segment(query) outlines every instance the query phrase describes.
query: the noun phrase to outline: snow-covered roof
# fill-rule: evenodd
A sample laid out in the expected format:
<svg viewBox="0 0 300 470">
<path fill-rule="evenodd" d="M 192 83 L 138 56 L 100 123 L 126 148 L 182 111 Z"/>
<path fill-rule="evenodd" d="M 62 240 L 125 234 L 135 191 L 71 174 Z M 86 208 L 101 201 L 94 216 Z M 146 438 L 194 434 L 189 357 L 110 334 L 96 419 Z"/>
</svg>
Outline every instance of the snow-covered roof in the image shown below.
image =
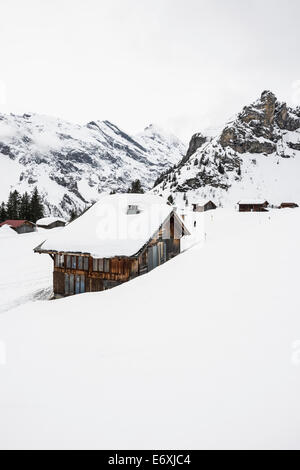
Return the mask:
<svg viewBox="0 0 300 470">
<path fill-rule="evenodd" d="M 19 236 L 18 235 L 18 233 L 10 226 L 6 224 L 0 226 L 0 238 L 3 237 Z"/>
<path fill-rule="evenodd" d="M 9 226 L 15 228 L 21 227 L 24 223 L 29 223 L 33 225 L 34 225 L 33 223 L 26 220 L 12 219 L 8 219 L 0 224 L 0 226 L 8 225 Z"/>
<path fill-rule="evenodd" d="M 257 205 L 264 204 L 268 201 L 265 199 L 243 199 L 245 200 L 240 200 L 238 204 L 253 205 Z"/>
<path fill-rule="evenodd" d="M 207 203 L 212 202 L 214 202 L 210 199 L 197 199 L 193 200 L 192 204 L 195 204 L 199 206 L 205 206 Z"/>
<path fill-rule="evenodd" d="M 107 258 L 115 256 L 134 256 L 145 245 L 172 212 L 173 208 L 161 197 L 147 194 L 116 194 L 114 195 L 105 195 L 84 214 L 44 242 L 37 250 L 79 253 L 88 253 L 95 257 L 102 258 Z M 137 205 L 140 212 L 136 214 L 127 214 L 128 205 Z"/>
<path fill-rule="evenodd" d="M 67 223 L 62 218 L 54 217 L 47 217 L 39 219 L 36 223 L 36 225 L 42 225 L 46 226 L 50 225 L 55 222 L 58 222 L 56 221 Z"/>
</svg>

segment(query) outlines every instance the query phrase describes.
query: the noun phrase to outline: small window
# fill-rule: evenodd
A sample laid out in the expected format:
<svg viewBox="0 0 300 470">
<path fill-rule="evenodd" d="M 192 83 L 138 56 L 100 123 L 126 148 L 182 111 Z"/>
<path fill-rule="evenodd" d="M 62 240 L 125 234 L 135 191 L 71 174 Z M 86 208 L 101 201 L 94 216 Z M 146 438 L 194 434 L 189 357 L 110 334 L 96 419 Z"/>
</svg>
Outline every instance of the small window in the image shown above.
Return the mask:
<svg viewBox="0 0 300 470">
<path fill-rule="evenodd" d="M 69 294 L 72 294 L 70 295 L 74 294 L 74 275 L 72 274 L 70 274 L 69 279 L 70 277 L 69 290 Z"/>
<path fill-rule="evenodd" d="M 84 257 L 84 270 L 88 271 L 89 267 L 89 259 L 88 257 Z"/>
<path fill-rule="evenodd" d="M 77 265 L 76 260 L 76 256 L 72 256 L 72 269 L 76 269 Z"/>
<path fill-rule="evenodd" d="M 104 272 L 110 272 L 110 263 L 108 259 L 105 259 L 104 262 Z"/>
<path fill-rule="evenodd" d="M 97 259 L 93 259 L 93 271 L 98 271 L 98 260 Z"/>
<path fill-rule="evenodd" d="M 57 253 L 55 256 L 55 267 L 59 267 L 59 256 Z"/>
<path fill-rule="evenodd" d="M 69 276 L 66 272 L 65 277 L 65 295 L 69 295 Z"/>
<path fill-rule="evenodd" d="M 83 257 L 81 256 L 79 257 L 78 258 L 78 270 L 83 270 Z"/>
<path fill-rule="evenodd" d="M 71 267 L 71 256 L 69 255 L 67 255 L 67 260 L 66 265 L 67 263 L 67 268 L 70 269 Z"/>
<path fill-rule="evenodd" d="M 64 267 L 64 255 L 57 254 L 56 256 L 55 254 L 55 266 L 58 267 Z"/>
<path fill-rule="evenodd" d="M 83 275 L 81 275 L 80 280 L 80 292 L 83 293 L 85 292 L 85 276 Z"/>
<path fill-rule="evenodd" d="M 100 272 L 103 272 L 104 270 L 104 266 L 103 259 L 99 259 L 98 262 L 98 268 Z"/>
</svg>

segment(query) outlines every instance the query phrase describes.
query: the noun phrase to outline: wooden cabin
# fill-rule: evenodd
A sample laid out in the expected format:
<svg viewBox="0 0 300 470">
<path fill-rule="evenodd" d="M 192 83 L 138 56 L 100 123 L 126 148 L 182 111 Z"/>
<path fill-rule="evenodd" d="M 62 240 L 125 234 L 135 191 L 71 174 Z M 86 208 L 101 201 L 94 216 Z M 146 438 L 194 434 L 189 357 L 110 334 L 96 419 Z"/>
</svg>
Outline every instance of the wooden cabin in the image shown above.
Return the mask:
<svg viewBox="0 0 300 470">
<path fill-rule="evenodd" d="M 284 202 L 280 204 L 280 208 L 282 209 L 283 208 L 297 208 L 300 206 L 296 203 L 288 202 Z"/>
<path fill-rule="evenodd" d="M 33 232 L 37 229 L 36 228 L 35 224 L 29 221 L 25 220 L 7 220 L 1 223 L 0 222 L 0 227 L 4 225 L 8 225 L 9 226 L 19 234 L 21 234 Z"/>
<path fill-rule="evenodd" d="M 211 210 L 215 210 L 217 207 L 213 201 L 209 200 L 210 201 L 204 201 L 192 204 L 193 210 L 193 212 L 203 212 Z"/>
<path fill-rule="evenodd" d="M 239 208 L 239 212 L 267 212 L 268 210 L 269 204 L 267 201 L 259 200 L 243 200 L 245 201 L 240 201 L 238 204 Z"/>
<path fill-rule="evenodd" d="M 48 217 L 40 219 L 35 223 L 38 228 L 51 229 L 59 227 L 64 227 L 66 224 L 67 223 L 63 220 L 59 218 L 51 217 Z"/>
<path fill-rule="evenodd" d="M 38 253 L 48 253 L 54 261 L 53 284 L 55 298 L 82 293 L 101 291 L 112 288 L 150 271 L 174 257 L 180 253 L 180 243 L 182 236 L 190 234 L 181 220 L 169 205 L 165 204 L 162 198 L 155 196 L 129 194 L 118 194 L 104 197 L 84 214 L 64 228 L 62 240 L 58 234 L 52 239 L 38 246 L 34 251 Z M 106 238 L 100 236 L 100 231 L 125 222 L 117 237 L 112 233 Z M 141 231 L 136 238 L 133 228 L 140 224 Z M 101 209 L 106 206 L 107 211 L 104 218 Z M 98 209 L 100 213 L 100 217 L 97 222 Z M 98 230 L 98 236 L 95 235 Z"/>
</svg>

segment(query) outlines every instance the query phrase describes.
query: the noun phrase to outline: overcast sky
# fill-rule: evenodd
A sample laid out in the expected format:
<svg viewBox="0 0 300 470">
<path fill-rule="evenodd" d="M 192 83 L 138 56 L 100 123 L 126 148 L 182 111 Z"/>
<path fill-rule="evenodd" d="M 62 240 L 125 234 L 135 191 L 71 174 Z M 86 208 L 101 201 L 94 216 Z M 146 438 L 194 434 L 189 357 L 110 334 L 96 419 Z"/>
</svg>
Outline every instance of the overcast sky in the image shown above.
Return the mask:
<svg viewBox="0 0 300 470">
<path fill-rule="evenodd" d="M 66 0 L 0 0 L 0 111 L 7 113 L 36 112 L 60 117 L 75 122 L 84 123 L 94 120 L 109 119 L 130 133 L 138 132 L 151 122 L 167 127 L 187 141 L 194 132 L 220 126 L 243 106 L 257 98 L 264 89 L 271 89 L 280 99 L 292 104 L 300 104 L 300 64 L 299 57 L 300 29 L 300 0 Z"/>
</svg>

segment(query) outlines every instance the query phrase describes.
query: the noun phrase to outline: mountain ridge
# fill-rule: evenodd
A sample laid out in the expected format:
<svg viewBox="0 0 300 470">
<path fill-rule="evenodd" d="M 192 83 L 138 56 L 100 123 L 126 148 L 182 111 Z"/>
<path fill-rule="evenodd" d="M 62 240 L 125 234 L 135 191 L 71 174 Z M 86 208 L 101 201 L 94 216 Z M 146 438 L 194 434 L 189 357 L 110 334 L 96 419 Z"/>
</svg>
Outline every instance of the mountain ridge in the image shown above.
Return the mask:
<svg viewBox="0 0 300 470">
<path fill-rule="evenodd" d="M 100 193 L 114 191 L 125 192 L 133 180 L 140 179 L 144 189 L 150 189 L 160 173 L 180 161 L 186 150 L 185 145 L 175 136 L 171 137 L 166 133 L 157 133 L 149 139 L 147 128 L 136 136 L 128 134 L 110 121 L 91 121 L 84 125 L 76 124 L 53 117 L 32 113 L 25 113 L 21 115 L 9 114 L 11 115 L 0 114 L 0 201 L 7 199 L 10 190 L 16 189 L 21 192 L 30 191 L 37 185 L 46 207 L 47 214 L 63 216 L 67 216 L 71 210 L 80 210 L 98 198 Z"/>
<path fill-rule="evenodd" d="M 279 101 L 271 91 L 265 90 L 257 100 L 242 109 L 234 118 L 227 122 L 219 134 L 212 138 L 199 133 L 192 136 L 187 153 L 173 170 L 168 171 L 153 190 L 154 194 L 160 194 L 167 197 L 171 194 L 178 204 L 184 203 L 180 194 L 187 193 L 185 200 L 201 198 L 215 199 L 218 205 L 232 205 L 240 197 L 268 197 L 272 199 L 276 199 L 285 197 L 300 200 L 300 188 L 295 176 L 300 174 L 300 107 L 292 108 Z"/>
</svg>

